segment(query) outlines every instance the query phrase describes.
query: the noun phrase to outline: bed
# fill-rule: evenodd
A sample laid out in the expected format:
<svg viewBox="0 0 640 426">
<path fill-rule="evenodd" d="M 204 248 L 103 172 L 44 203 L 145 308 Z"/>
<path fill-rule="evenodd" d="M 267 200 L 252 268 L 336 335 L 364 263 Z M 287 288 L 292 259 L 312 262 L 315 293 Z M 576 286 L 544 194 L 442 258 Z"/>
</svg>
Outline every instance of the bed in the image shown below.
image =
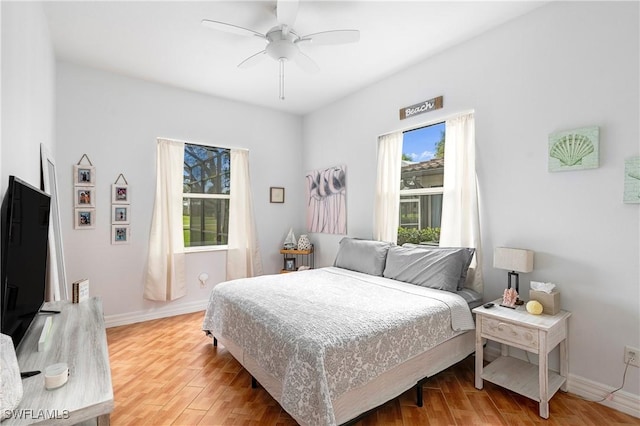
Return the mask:
<svg viewBox="0 0 640 426">
<path fill-rule="evenodd" d="M 303 425 L 333 425 L 345 423 L 399 395 L 427 378 L 460 361 L 475 351 L 474 324 L 469 307 L 481 302 L 482 296 L 476 289 L 465 288 L 467 272 L 474 249 L 419 247 L 400 247 L 380 242 L 345 238 L 341 242 L 334 266 L 299 272 L 242 279 L 220 283 L 212 290 L 202 329 L 226 347 L 243 366 L 297 422 Z"/>
</svg>

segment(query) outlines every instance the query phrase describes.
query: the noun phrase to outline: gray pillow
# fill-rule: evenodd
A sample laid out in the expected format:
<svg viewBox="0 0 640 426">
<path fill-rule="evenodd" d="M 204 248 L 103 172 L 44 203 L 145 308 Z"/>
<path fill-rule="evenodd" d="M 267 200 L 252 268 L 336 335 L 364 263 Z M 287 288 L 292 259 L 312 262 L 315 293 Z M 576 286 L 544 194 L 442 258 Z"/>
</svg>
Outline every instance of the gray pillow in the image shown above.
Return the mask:
<svg viewBox="0 0 640 426">
<path fill-rule="evenodd" d="M 392 247 L 389 251 L 383 276 L 389 278 L 431 288 L 455 292 L 464 287 L 468 267 L 475 250 L 471 248 L 446 248 L 425 246 Z"/>
<path fill-rule="evenodd" d="M 334 262 L 334 266 L 377 276 L 381 276 L 385 268 L 387 253 L 391 244 L 386 242 L 369 240 L 364 240 L 346 237 L 339 242 L 339 249 Z"/>
</svg>

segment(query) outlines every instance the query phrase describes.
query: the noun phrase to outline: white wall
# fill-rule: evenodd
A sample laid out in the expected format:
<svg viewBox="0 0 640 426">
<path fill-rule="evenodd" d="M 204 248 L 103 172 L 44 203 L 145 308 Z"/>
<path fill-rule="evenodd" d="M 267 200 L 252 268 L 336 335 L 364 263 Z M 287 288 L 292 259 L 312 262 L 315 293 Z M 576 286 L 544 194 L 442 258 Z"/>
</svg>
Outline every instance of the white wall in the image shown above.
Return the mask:
<svg viewBox="0 0 640 426">
<path fill-rule="evenodd" d="M 302 179 L 291 178 L 301 174 L 301 117 L 177 89 L 66 63 L 59 61 L 57 71 L 57 138 L 60 142 L 56 151 L 67 271 L 69 282 L 82 278 L 90 278 L 91 295 L 102 295 L 107 322 L 114 324 L 202 308 L 213 285 L 225 279 L 225 251 L 187 254 L 188 295 L 175 301 L 163 303 L 144 300 L 142 296 L 155 184 L 156 137 L 164 137 L 193 142 L 249 149 L 255 213 L 265 272 L 274 273 L 281 268 L 282 260 L 278 251 L 290 226 L 297 227 L 302 223 L 294 208 L 301 203 L 303 191 Z M 73 230 L 72 167 L 86 153 L 95 166 L 97 179 L 96 229 L 92 230 Z M 132 199 L 131 210 L 131 245 L 110 245 L 110 187 L 121 172 L 129 182 Z M 269 204 L 269 186 L 286 187 L 286 204 Z M 202 289 L 197 278 L 202 271 L 210 275 L 207 287 Z"/>
<path fill-rule="evenodd" d="M 507 245 L 535 250 L 535 271 L 522 277 L 522 290 L 528 295 L 529 280 L 557 282 L 561 292 L 563 308 L 573 313 L 570 322 L 570 373 L 576 378 L 583 378 L 612 387 L 621 385 L 624 345 L 640 347 L 640 205 L 622 204 L 624 158 L 640 155 L 639 112 L 639 7 L 637 2 L 612 3 L 566 2 L 551 4 L 471 40 L 310 115 L 304 118 L 304 170 L 340 164 L 347 164 L 348 235 L 370 238 L 372 233 L 377 136 L 470 109 L 475 109 L 478 177 L 481 195 L 482 244 L 484 248 L 485 299 L 490 300 L 500 296 L 506 284 L 506 272 L 491 268 L 493 247 Z M 600 168 L 592 170 L 558 173 L 547 172 L 547 146 L 549 133 L 592 125 L 600 126 Z M 443 94 L 445 108 L 402 121 L 398 120 L 398 109 Z M 317 265 L 329 265 L 334 259 L 340 235 L 311 234 L 318 246 Z M 630 368 L 624 390 L 637 397 L 640 393 L 638 368 Z"/>
<path fill-rule="evenodd" d="M 0 159 L 0 195 L 5 194 L 9 175 L 15 175 L 37 187 L 40 187 L 40 144 L 43 143 L 53 152 L 55 146 L 54 131 L 55 61 L 46 19 L 41 4 L 37 3 L 2 2 L 0 6 L 2 13 L 2 46 L 1 87 L 2 99 Z"/>
</svg>

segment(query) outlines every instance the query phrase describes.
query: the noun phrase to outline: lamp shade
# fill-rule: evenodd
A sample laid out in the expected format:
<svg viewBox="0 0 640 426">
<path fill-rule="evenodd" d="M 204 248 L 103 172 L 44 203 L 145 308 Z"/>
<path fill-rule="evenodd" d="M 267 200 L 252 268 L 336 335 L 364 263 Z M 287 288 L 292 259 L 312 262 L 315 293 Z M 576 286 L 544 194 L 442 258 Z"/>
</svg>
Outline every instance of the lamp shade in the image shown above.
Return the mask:
<svg viewBox="0 0 640 426">
<path fill-rule="evenodd" d="M 500 269 L 525 273 L 530 273 L 533 269 L 533 264 L 534 252 L 529 250 L 503 247 L 496 247 L 494 250 L 493 267 Z"/>
</svg>

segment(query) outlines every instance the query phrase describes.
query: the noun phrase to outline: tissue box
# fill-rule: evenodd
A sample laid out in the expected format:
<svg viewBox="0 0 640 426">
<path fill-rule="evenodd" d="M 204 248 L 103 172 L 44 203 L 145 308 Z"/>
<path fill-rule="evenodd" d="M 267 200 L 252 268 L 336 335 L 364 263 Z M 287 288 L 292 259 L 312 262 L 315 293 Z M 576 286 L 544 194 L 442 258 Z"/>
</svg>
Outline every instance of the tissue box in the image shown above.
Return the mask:
<svg viewBox="0 0 640 426">
<path fill-rule="evenodd" d="M 541 303 L 543 307 L 543 313 L 546 314 L 553 315 L 557 314 L 560 310 L 560 291 L 555 290 L 550 293 L 541 292 L 541 291 L 530 290 L 529 294 L 530 300 L 535 300 Z"/>
</svg>

